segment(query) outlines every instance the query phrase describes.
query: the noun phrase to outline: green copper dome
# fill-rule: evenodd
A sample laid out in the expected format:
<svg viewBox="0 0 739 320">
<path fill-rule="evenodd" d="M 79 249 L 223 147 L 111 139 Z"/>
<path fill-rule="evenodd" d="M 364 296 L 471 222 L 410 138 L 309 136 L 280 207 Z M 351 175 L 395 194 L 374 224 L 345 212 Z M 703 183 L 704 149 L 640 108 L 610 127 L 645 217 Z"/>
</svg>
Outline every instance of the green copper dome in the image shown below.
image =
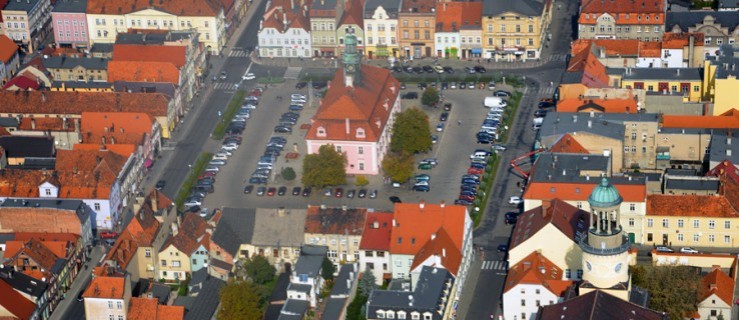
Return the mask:
<svg viewBox="0 0 739 320">
<path fill-rule="evenodd" d="M 589 204 L 594 207 L 609 207 L 616 206 L 620 205 L 623 200 L 616 188 L 609 182 L 608 178 L 604 177 L 603 178 L 600 184 L 594 188 L 591 194 L 588 199 Z"/>
</svg>

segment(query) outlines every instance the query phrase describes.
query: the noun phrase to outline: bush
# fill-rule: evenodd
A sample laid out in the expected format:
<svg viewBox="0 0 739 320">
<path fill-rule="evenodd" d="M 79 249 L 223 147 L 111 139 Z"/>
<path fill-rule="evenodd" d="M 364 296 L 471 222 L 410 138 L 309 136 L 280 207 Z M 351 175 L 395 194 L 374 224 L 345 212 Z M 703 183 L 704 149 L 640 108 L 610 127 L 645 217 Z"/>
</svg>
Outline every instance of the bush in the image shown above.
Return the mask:
<svg viewBox="0 0 739 320">
<path fill-rule="evenodd" d="M 202 153 L 198 158 L 195 163 L 191 168 L 191 170 L 188 176 L 179 190 L 175 199 L 175 204 L 178 210 L 182 210 L 184 202 L 190 193 L 191 188 L 195 186 L 198 177 L 205 169 L 208 163 L 212 158 L 213 154 L 209 153 Z"/>
<path fill-rule="evenodd" d="M 235 115 L 240 107 L 244 97 L 247 94 L 242 90 L 238 90 L 234 95 L 232 99 L 229 103 L 226 109 L 220 122 L 216 126 L 211 136 L 212 139 L 219 140 L 223 139 L 225 132 L 228 127 L 228 125 Z"/>
<path fill-rule="evenodd" d="M 296 174 L 293 168 L 291 167 L 286 167 L 281 170 L 281 175 L 285 180 L 290 181 L 294 180 L 296 178 Z"/>
<path fill-rule="evenodd" d="M 364 176 L 362 175 L 358 175 L 355 181 L 355 185 L 359 187 L 362 187 L 368 185 L 369 183 L 368 179 Z"/>
</svg>

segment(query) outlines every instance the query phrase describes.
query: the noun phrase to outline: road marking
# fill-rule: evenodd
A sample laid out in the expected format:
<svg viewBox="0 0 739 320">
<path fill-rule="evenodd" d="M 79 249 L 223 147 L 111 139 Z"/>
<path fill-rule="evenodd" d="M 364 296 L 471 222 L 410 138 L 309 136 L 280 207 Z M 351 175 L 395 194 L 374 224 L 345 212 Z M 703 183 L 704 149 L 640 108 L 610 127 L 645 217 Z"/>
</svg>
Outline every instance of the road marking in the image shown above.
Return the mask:
<svg viewBox="0 0 739 320">
<path fill-rule="evenodd" d="M 243 80 L 249 72 L 253 64 L 253 61 L 251 61 L 242 77 Z"/>
<path fill-rule="evenodd" d="M 494 270 L 507 271 L 508 269 L 508 262 L 506 261 L 493 260 L 489 260 L 487 261 L 483 261 L 481 268 L 481 270 Z"/>
</svg>

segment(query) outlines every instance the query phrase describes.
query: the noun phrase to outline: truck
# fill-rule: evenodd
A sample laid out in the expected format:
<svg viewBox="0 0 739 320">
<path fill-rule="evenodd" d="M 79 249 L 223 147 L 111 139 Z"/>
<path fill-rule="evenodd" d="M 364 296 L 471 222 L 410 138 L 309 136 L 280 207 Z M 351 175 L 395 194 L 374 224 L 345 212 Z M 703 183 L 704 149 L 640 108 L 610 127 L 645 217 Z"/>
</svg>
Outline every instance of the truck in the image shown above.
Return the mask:
<svg viewBox="0 0 739 320">
<path fill-rule="evenodd" d="M 505 108 L 507 106 L 507 102 L 500 97 L 496 97 L 492 96 L 490 97 L 486 97 L 483 102 L 483 105 L 487 108 L 497 107 L 501 107 Z"/>
</svg>

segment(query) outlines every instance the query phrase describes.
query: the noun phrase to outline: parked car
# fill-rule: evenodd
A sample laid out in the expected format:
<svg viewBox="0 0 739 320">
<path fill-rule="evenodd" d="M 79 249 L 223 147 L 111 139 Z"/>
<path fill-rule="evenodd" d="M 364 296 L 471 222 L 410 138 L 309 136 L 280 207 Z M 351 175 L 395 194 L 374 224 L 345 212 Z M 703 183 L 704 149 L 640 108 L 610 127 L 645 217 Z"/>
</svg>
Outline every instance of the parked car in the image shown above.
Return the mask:
<svg viewBox="0 0 739 320">
<path fill-rule="evenodd" d="M 301 193 L 301 187 L 297 186 L 292 189 L 292 195 L 295 196 L 299 196 Z"/>
<path fill-rule="evenodd" d="M 415 185 L 412 187 L 412 191 L 421 192 L 428 192 L 430 191 L 430 187 L 427 185 Z"/>
<path fill-rule="evenodd" d="M 206 172 L 211 171 L 217 172 L 221 170 L 220 169 L 218 166 L 207 166 L 205 170 Z"/>
<path fill-rule="evenodd" d="M 267 178 L 263 178 L 251 177 L 248 182 L 251 184 L 266 184 L 267 182 Z"/>
<path fill-rule="evenodd" d="M 302 196 L 304 197 L 308 197 L 310 196 L 312 192 L 312 188 L 308 187 L 307 187 L 303 189 Z"/>
<path fill-rule="evenodd" d="M 282 186 L 280 187 L 279 188 L 277 194 L 279 196 L 283 196 L 285 195 L 287 191 L 287 187 L 283 186 Z"/>
<path fill-rule="evenodd" d="M 261 186 L 257 188 L 256 195 L 259 196 L 263 196 L 266 192 L 266 187 L 262 186 Z"/>
<path fill-rule="evenodd" d="M 248 73 L 242 76 L 242 80 L 248 81 L 246 80 L 252 80 L 256 78 L 257 77 L 253 74 L 255 73 Z"/>
<path fill-rule="evenodd" d="M 365 189 L 360 189 L 358 192 L 357 197 L 360 198 L 365 198 L 367 194 L 367 190 Z"/>
<path fill-rule="evenodd" d="M 432 165 L 428 163 L 420 163 L 417 168 L 420 170 L 430 170 L 432 167 Z"/>
<path fill-rule="evenodd" d="M 297 89 L 302 89 L 307 86 L 307 83 L 305 82 L 298 82 L 295 87 Z"/>
<path fill-rule="evenodd" d="M 509 199 L 508 203 L 514 205 L 519 205 L 523 203 L 523 199 L 522 199 L 518 196 L 511 196 Z"/>
<path fill-rule="evenodd" d="M 334 195 L 337 198 L 341 198 L 343 196 L 343 192 L 344 192 L 343 188 L 336 188 Z"/>
<path fill-rule="evenodd" d="M 392 203 L 402 203 L 401 199 L 399 197 L 395 196 L 390 196 L 389 199 Z"/>
<path fill-rule="evenodd" d="M 421 174 L 414 176 L 414 180 L 419 181 L 428 181 L 430 180 L 430 176 L 427 174 Z"/>
<path fill-rule="evenodd" d="M 158 180 L 155 186 L 156 190 L 162 190 L 166 185 L 166 181 L 164 180 Z"/>
<path fill-rule="evenodd" d="M 468 200 L 462 199 L 456 199 L 454 202 L 455 205 L 472 205 L 473 203 L 473 202 Z"/>
<path fill-rule="evenodd" d="M 248 185 L 246 186 L 245 186 L 244 190 L 244 194 L 251 194 L 254 188 L 254 185 Z"/>
<path fill-rule="evenodd" d="M 266 195 L 269 196 L 274 196 L 276 192 L 276 188 L 274 187 L 269 187 L 267 190 L 267 191 Z"/>
<path fill-rule="evenodd" d="M 501 90 L 498 90 L 494 91 L 493 95 L 497 97 L 511 97 L 511 93 L 509 91 Z"/>
<path fill-rule="evenodd" d="M 672 253 L 675 251 L 670 248 L 665 246 L 658 246 L 654 249 L 658 252 L 671 253 Z"/>
<path fill-rule="evenodd" d="M 495 90 L 496 86 L 496 83 L 494 81 L 490 81 L 487 86 L 489 90 Z"/>
<path fill-rule="evenodd" d="M 279 125 L 275 127 L 274 130 L 275 133 L 292 133 L 292 128 L 285 126 L 281 126 Z"/>
<path fill-rule="evenodd" d="M 699 254 L 700 252 L 697 250 L 693 248 L 689 247 L 682 247 L 680 250 L 681 253 L 695 254 Z"/>
<path fill-rule="evenodd" d="M 351 189 L 347 191 L 346 197 L 352 199 L 350 198 L 354 198 L 354 197 L 356 193 L 357 192 L 353 189 Z"/>
<path fill-rule="evenodd" d="M 437 132 L 443 132 L 444 128 L 444 122 L 441 122 L 437 124 L 436 129 Z"/>
<path fill-rule="evenodd" d="M 534 116 L 537 118 L 541 118 L 545 117 L 548 111 L 544 109 L 539 109 L 541 110 L 537 110 L 534 112 Z"/>
<path fill-rule="evenodd" d="M 376 189 L 372 189 L 374 190 L 370 191 L 369 196 L 370 199 L 376 199 L 378 195 L 378 190 Z"/>
<path fill-rule="evenodd" d="M 447 112 L 442 112 L 440 115 L 440 121 L 443 122 L 447 121 L 448 119 L 449 113 Z"/>
<path fill-rule="evenodd" d="M 118 233 L 113 231 L 103 231 L 99 233 L 100 238 L 103 239 L 113 239 L 117 237 L 118 235 Z"/>
<path fill-rule="evenodd" d="M 502 145 L 497 144 L 493 144 L 491 147 L 492 150 L 498 152 L 503 152 L 507 150 L 507 147 L 506 147 Z"/>
</svg>

